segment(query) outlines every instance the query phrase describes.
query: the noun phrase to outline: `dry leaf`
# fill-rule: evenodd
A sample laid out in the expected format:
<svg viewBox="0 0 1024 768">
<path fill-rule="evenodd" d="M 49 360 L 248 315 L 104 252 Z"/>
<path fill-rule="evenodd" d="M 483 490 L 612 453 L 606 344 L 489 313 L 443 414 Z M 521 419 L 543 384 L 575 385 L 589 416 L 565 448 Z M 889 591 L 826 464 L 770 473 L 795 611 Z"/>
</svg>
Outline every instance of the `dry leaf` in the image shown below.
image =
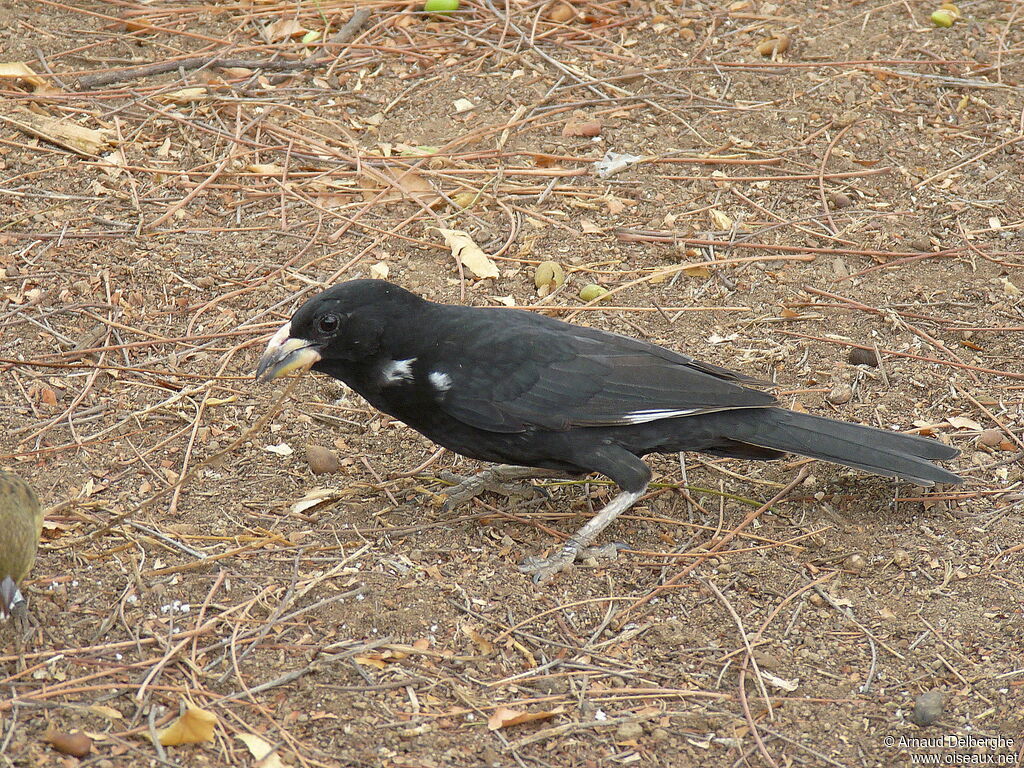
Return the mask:
<svg viewBox="0 0 1024 768">
<path fill-rule="evenodd" d="M 477 647 L 482 655 L 489 655 L 494 652 L 494 644 L 480 634 L 476 628 L 471 625 L 463 626 L 463 631 Z"/>
<path fill-rule="evenodd" d="M 265 450 L 280 456 L 289 456 L 293 454 L 294 450 L 284 442 L 274 445 L 265 446 Z"/>
<path fill-rule="evenodd" d="M 254 173 L 259 175 L 278 176 L 282 175 L 284 171 L 284 167 L 273 163 L 269 163 L 265 164 L 250 164 L 245 167 L 245 170 L 250 173 Z"/>
<path fill-rule="evenodd" d="M 257 768 L 288 768 L 282 761 L 278 753 L 273 746 L 259 736 L 252 734 L 237 734 L 238 739 L 243 741 L 256 761 Z"/>
<path fill-rule="evenodd" d="M 589 234 L 601 234 L 603 230 L 592 221 L 587 219 L 581 219 L 580 224 L 581 232 Z"/>
<path fill-rule="evenodd" d="M 407 658 L 408 654 L 404 652 L 395 650 L 387 650 L 380 653 L 367 654 L 354 656 L 353 658 L 356 663 L 366 666 L 370 666 L 381 670 L 385 669 L 389 664 Z"/>
<path fill-rule="evenodd" d="M 550 718 L 564 711 L 563 706 L 551 711 L 527 712 L 499 706 L 488 720 L 488 729 L 492 731 L 524 723 Z"/>
<path fill-rule="evenodd" d="M 604 201 L 609 215 L 615 216 L 622 212 L 626 207 L 626 202 L 614 196 L 609 195 Z"/>
<path fill-rule="evenodd" d="M 280 41 L 295 38 L 302 37 L 309 31 L 305 28 L 294 18 L 282 18 L 266 26 L 266 33 L 269 40 L 274 41 Z"/>
<path fill-rule="evenodd" d="M 325 488 L 317 488 L 309 492 L 301 499 L 293 504 L 291 508 L 291 513 L 303 513 L 326 502 L 332 501 L 343 497 L 346 493 L 340 490 Z"/>
<path fill-rule="evenodd" d="M 383 671 L 387 666 L 387 662 L 376 656 L 355 656 L 353 658 L 356 663 L 366 666 L 370 666 Z"/>
<path fill-rule="evenodd" d="M 979 431 L 983 429 L 982 425 L 978 422 L 965 416 L 951 416 L 947 418 L 948 423 L 952 426 L 959 429 L 965 429 Z"/>
<path fill-rule="evenodd" d="M 208 90 L 205 86 L 195 86 L 177 90 L 157 95 L 157 100 L 167 103 L 186 104 L 202 100 L 207 96 Z"/>
<path fill-rule="evenodd" d="M 999 280 L 1005 293 L 1012 296 L 1020 296 L 1022 293 L 1021 289 L 1017 287 L 1014 283 L 1007 278 L 999 278 Z"/>
<path fill-rule="evenodd" d="M 627 153 L 619 153 L 608 151 L 601 160 L 594 163 L 594 167 L 597 174 L 600 178 L 607 178 L 618 173 L 634 164 L 635 164 L 645 159 L 641 156 L 634 155 Z"/>
<path fill-rule="evenodd" d="M 734 224 L 734 220 L 722 212 L 716 209 L 710 209 L 709 215 L 715 228 L 718 230 L 731 230 Z"/>
<path fill-rule="evenodd" d="M 788 692 L 792 692 L 796 690 L 799 684 L 799 679 L 789 680 L 778 677 L 763 669 L 761 669 L 761 675 L 766 682 L 775 687 L 784 690 Z"/>
<path fill-rule="evenodd" d="M 719 344 L 737 340 L 739 337 L 739 333 L 734 333 L 727 336 L 722 336 L 716 333 L 712 333 L 707 339 L 708 343 L 713 344 Z"/>
<path fill-rule="evenodd" d="M 711 276 L 711 272 L 708 267 L 701 265 L 684 266 L 681 271 L 686 275 L 691 277 L 708 278 Z"/>
<path fill-rule="evenodd" d="M 0 78 L 12 78 L 23 81 L 32 87 L 33 92 L 41 94 L 61 92 L 60 90 L 50 85 L 46 79 L 36 74 L 28 65 L 23 62 L 2 62 L 0 65 Z"/>
<path fill-rule="evenodd" d="M 417 172 L 401 168 L 398 174 L 389 167 L 375 169 L 362 173 L 362 179 L 368 189 L 363 191 L 363 196 L 366 201 L 378 200 L 384 202 L 390 202 L 408 199 L 416 200 L 425 205 L 432 206 L 438 203 L 441 199 L 434 190 L 429 181 Z M 382 194 L 379 190 L 386 189 Z"/>
<path fill-rule="evenodd" d="M 439 231 L 452 251 L 453 256 L 476 277 L 482 279 L 499 277 L 499 271 L 495 263 L 472 239 L 466 232 L 460 230 L 444 229 L 438 228 Z"/>
<path fill-rule="evenodd" d="M 214 738 L 214 729 L 218 722 L 217 717 L 213 713 L 195 706 L 187 705 L 186 711 L 181 715 L 168 727 L 158 732 L 157 736 L 160 744 L 164 746 L 173 746 L 211 742 Z"/>
<path fill-rule="evenodd" d="M 87 710 L 91 713 L 105 717 L 112 720 L 122 720 L 123 716 L 121 712 L 114 708 L 106 705 L 96 704 L 87 707 Z"/>
</svg>

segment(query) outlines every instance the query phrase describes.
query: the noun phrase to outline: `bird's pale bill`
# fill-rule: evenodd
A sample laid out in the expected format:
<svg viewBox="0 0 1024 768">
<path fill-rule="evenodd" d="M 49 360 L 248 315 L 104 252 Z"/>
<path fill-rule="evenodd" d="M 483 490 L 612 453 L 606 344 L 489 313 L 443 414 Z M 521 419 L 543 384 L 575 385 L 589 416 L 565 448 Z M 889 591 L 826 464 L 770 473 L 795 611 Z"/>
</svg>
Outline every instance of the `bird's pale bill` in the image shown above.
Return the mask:
<svg viewBox="0 0 1024 768">
<path fill-rule="evenodd" d="M 291 323 L 285 323 L 270 340 L 266 349 L 258 364 L 256 375 L 257 380 L 266 382 L 294 372 L 304 372 L 321 359 L 320 351 L 315 343 L 305 339 L 291 337 Z"/>
</svg>

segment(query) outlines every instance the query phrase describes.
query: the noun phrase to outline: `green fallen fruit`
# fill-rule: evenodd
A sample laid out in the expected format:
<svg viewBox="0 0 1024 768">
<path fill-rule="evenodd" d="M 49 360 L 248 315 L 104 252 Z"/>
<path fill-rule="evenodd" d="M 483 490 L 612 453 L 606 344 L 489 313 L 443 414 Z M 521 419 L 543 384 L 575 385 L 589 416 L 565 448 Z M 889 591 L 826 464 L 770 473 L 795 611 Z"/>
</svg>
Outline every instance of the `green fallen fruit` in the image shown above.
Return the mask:
<svg viewBox="0 0 1024 768">
<path fill-rule="evenodd" d="M 605 288 L 596 284 L 591 284 L 586 286 L 580 291 L 579 296 L 583 301 L 590 302 L 602 298 L 610 292 Z"/>
<path fill-rule="evenodd" d="M 535 274 L 535 286 L 539 290 L 548 285 L 548 292 L 562 286 L 565 281 L 565 276 L 564 271 L 560 265 L 553 261 L 546 261 L 538 265 Z"/>
<path fill-rule="evenodd" d="M 427 0 L 424 4 L 423 11 L 431 13 L 449 13 L 458 10 L 459 6 L 459 0 Z"/>
<path fill-rule="evenodd" d="M 949 28 L 955 23 L 956 18 L 950 10 L 940 9 L 933 12 L 930 17 L 931 22 L 938 27 Z"/>
</svg>

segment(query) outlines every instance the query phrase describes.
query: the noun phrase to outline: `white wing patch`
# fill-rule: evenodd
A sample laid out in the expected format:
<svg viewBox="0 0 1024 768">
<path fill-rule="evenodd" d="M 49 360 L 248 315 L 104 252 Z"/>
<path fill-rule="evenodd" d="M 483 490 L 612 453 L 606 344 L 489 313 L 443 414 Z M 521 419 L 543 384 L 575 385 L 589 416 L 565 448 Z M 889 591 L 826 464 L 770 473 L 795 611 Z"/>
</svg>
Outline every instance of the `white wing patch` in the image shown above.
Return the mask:
<svg viewBox="0 0 1024 768">
<path fill-rule="evenodd" d="M 428 378 L 432 386 L 440 392 L 446 392 L 452 387 L 452 379 L 447 373 L 439 371 L 434 371 L 429 373 Z"/>
<path fill-rule="evenodd" d="M 417 358 L 411 358 L 403 360 L 394 360 L 387 363 L 381 367 L 382 386 L 394 385 L 413 380 L 412 366 Z"/>
<path fill-rule="evenodd" d="M 701 412 L 706 409 L 692 408 L 694 409 L 657 409 L 636 411 L 622 415 L 622 421 L 628 424 L 640 424 L 663 419 L 679 417 L 690 415 Z"/>
</svg>

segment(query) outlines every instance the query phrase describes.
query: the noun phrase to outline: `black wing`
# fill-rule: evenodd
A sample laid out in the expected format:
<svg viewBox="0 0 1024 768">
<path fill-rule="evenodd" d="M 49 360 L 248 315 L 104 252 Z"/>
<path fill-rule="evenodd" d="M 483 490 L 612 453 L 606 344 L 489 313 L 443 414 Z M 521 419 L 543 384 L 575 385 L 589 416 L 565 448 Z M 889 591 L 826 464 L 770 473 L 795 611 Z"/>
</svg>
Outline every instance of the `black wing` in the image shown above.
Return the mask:
<svg viewBox="0 0 1024 768">
<path fill-rule="evenodd" d="M 576 427 L 619 426 L 738 408 L 765 407 L 777 402 L 771 394 L 740 386 L 737 382 L 752 383 L 756 380 L 701 362 L 650 343 L 513 310 L 487 310 L 486 317 L 477 310 L 452 328 L 451 345 L 442 341 L 436 360 L 444 362 L 437 368 L 451 383 L 441 397 L 440 407 L 455 418 L 474 427 L 497 432 L 520 432 L 532 427 L 560 430 Z M 456 337 L 462 345 L 454 347 Z"/>
</svg>

